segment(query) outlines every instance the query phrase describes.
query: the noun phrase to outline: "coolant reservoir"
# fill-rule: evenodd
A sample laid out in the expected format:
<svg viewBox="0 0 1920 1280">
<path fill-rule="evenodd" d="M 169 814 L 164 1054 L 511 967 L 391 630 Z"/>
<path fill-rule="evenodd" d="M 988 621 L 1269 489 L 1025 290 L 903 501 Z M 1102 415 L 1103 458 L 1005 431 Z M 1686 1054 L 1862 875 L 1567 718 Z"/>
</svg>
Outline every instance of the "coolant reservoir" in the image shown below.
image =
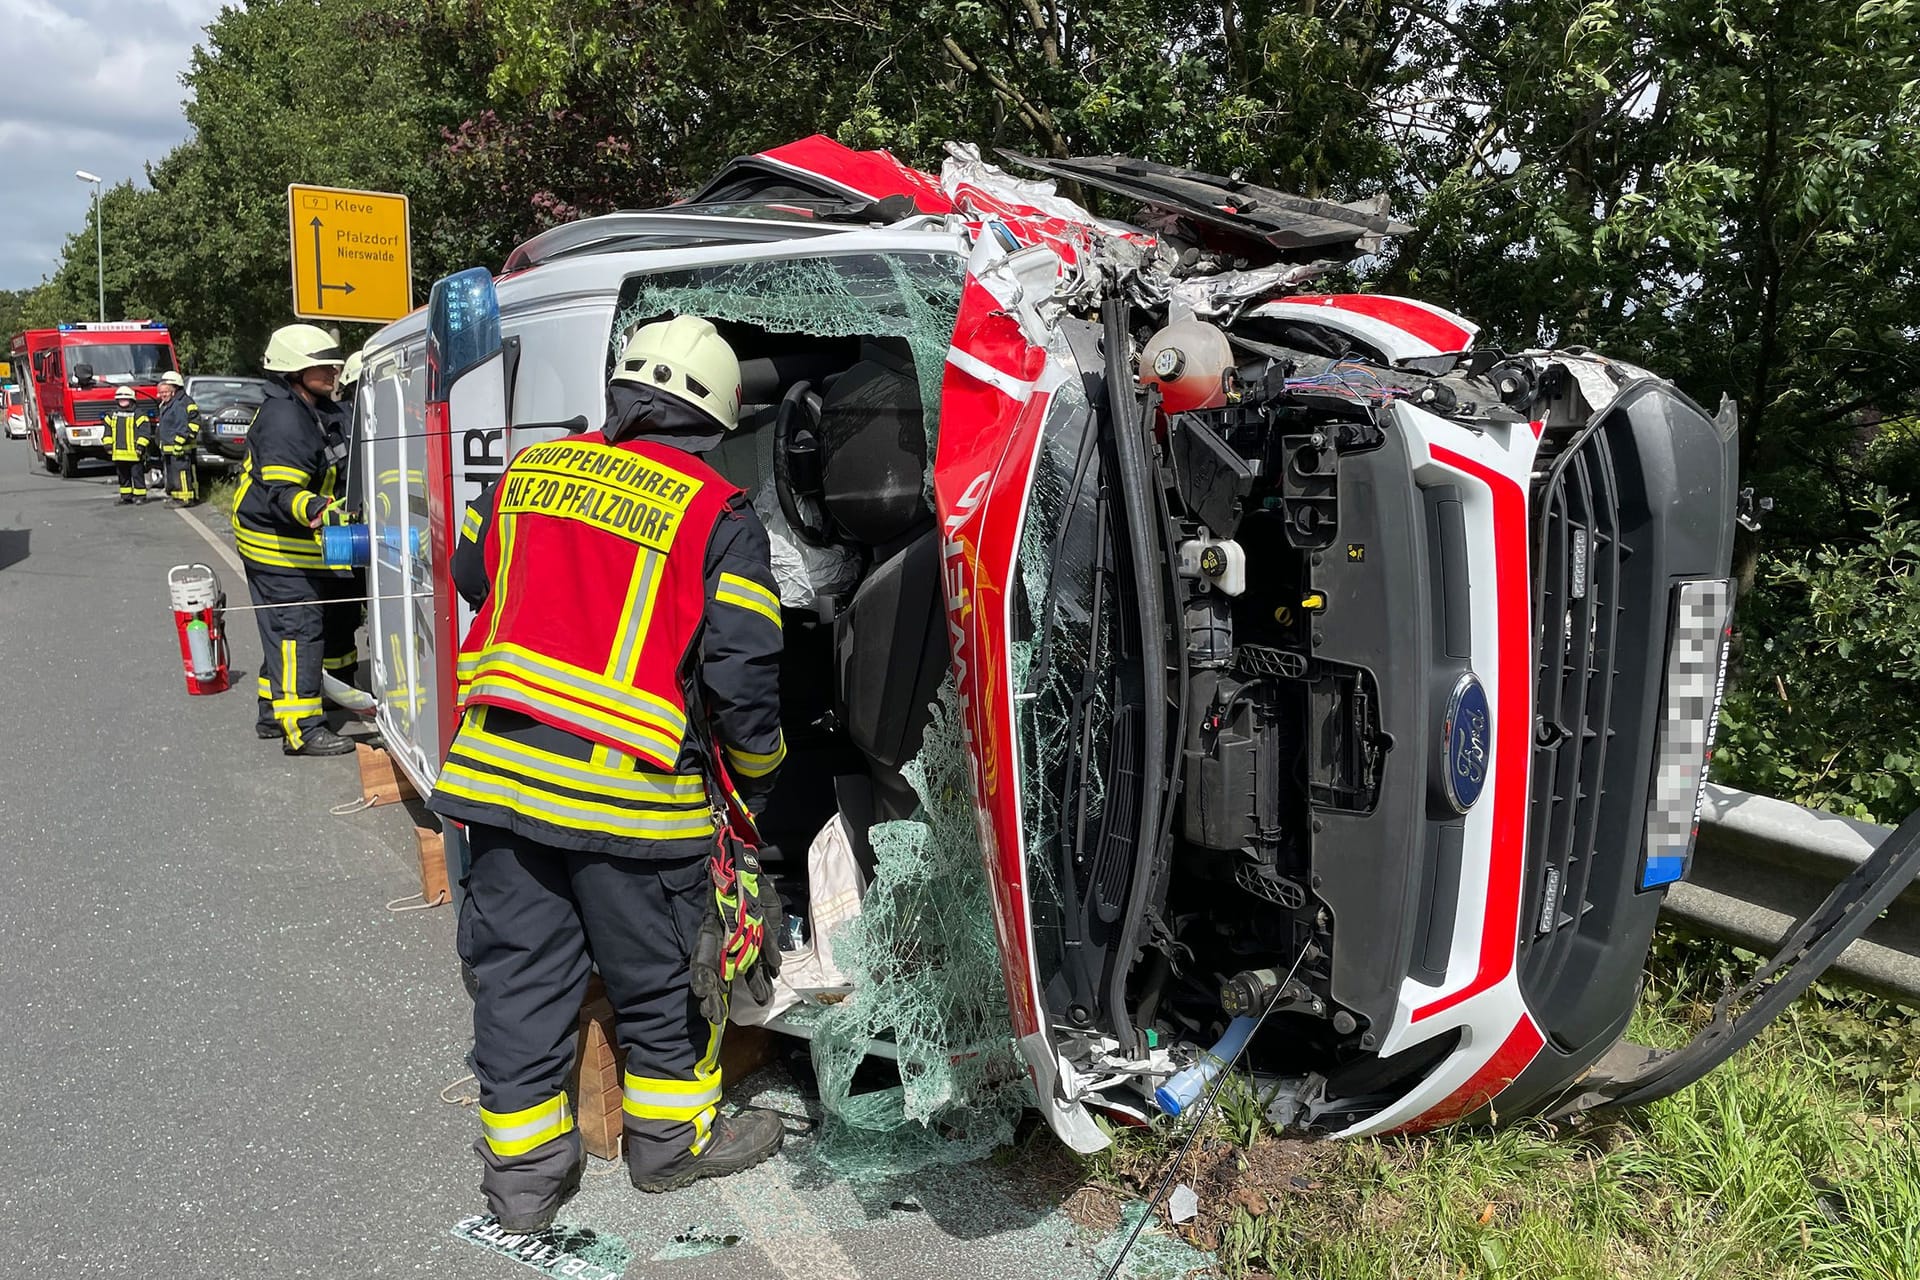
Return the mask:
<svg viewBox="0 0 1920 1280">
<path fill-rule="evenodd" d="M 1228 339 L 1218 327 L 1193 319 L 1182 319 L 1165 326 L 1148 341 L 1139 359 L 1140 382 L 1160 386 L 1163 406 L 1167 413 L 1216 407 L 1227 402 L 1226 376 L 1234 363 Z"/>
</svg>

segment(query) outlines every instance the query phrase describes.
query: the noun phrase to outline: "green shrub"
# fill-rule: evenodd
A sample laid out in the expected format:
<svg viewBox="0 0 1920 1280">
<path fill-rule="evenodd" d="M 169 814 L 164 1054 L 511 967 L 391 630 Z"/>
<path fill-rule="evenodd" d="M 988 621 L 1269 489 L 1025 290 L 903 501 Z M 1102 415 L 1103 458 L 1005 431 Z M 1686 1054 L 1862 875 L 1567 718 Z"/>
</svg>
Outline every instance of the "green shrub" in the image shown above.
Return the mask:
<svg viewBox="0 0 1920 1280">
<path fill-rule="evenodd" d="M 1768 569 L 1758 590 L 1742 607 L 1743 648 L 1737 680 L 1723 711 L 1714 775 L 1728 784 L 1812 806 L 1893 824 L 1920 805 L 1920 522 L 1882 488 L 1857 504 L 1869 522 L 1865 538 L 1850 546 L 1824 545 L 1786 558 Z"/>
</svg>

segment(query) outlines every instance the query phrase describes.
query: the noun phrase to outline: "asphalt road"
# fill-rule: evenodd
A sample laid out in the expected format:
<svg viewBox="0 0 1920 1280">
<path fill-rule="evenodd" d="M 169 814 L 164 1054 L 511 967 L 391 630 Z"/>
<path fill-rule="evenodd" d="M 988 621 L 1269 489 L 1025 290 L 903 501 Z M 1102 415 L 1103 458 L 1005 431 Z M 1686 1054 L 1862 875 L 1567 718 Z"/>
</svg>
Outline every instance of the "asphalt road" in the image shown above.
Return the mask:
<svg viewBox="0 0 1920 1280">
<path fill-rule="evenodd" d="M 234 691 L 197 699 L 186 694 L 166 600 L 166 568 L 189 561 L 213 562 L 236 600 L 245 586 L 188 521 L 159 505 L 117 508 L 105 472 L 66 482 L 23 464 L 24 445 L 0 442 L 0 1083 L 0 1273 L 25 1276 L 529 1276 L 530 1269 L 452 1236 L 454 1225 L 480 1212 L 472 1110 L 439 1101 L 439 1090 L 464 1075 L 468 1010 L 454 954 L 451 910 L 390 913 L 385 904 L 418 888 L 410 820 L 398 806 L 337 817 L 329 809 L 358 796 L 354 759 L 291 759 L 250 732 L 258 639 L 244 614 L 233 620 Z M 598 1256 L 631 1276 L 852 1280 L 865 1276 L 1095 1276 L 1093 1247 L 1056 1210 L 1009 1183 L 1004 1165 L 978 1164 L 853 1186 L 818 1159 L 803 1096 L 774 1074 L 734 1088 L 789 1111 L 791 1140 L 780 1158 L 745 1175 L 657 1198 L 634 1194 L 617 1166 L 590 1161 L 584 1188 L 561 1221 L 603 1233 Z"/>
</svg>

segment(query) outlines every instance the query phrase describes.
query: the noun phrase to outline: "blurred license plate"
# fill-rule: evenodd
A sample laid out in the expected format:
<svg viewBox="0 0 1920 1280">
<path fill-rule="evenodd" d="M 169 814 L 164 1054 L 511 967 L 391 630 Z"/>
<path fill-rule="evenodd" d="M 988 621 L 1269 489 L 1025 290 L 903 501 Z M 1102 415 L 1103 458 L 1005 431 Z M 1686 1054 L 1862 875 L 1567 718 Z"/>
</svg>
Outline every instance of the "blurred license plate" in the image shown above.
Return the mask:
<svg viewBox="0 0 1920 1280">
<path fill-rule="evenodd" d="M 242 437 L 247 434 L 248 424 L 242 423 L 220 423 L 217 428 L 218 434 L 224 437 Z"/>
</svg>

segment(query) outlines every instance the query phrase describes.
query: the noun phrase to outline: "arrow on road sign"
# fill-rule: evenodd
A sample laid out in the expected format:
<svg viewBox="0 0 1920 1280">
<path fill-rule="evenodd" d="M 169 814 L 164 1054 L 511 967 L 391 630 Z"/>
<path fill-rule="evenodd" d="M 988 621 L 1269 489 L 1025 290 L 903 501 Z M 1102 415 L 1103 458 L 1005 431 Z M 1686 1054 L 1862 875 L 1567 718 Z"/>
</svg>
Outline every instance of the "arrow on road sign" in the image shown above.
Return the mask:
<svg viewBox="0 0 1920 1280">
<path fill-rule="evenodd" d="M 355 291 L 352 283 L 332 284 L 323 282 L 321 262 L 321 231 L 324 224 L 317 215 L 312 218 L 310 225 L 313 229 L 314 251 L 314 279 L 316 291 L 315 310 L 325 311 L 325 291 L 330 289 L 340 291 L 349 296 Z"/>
</svg>

